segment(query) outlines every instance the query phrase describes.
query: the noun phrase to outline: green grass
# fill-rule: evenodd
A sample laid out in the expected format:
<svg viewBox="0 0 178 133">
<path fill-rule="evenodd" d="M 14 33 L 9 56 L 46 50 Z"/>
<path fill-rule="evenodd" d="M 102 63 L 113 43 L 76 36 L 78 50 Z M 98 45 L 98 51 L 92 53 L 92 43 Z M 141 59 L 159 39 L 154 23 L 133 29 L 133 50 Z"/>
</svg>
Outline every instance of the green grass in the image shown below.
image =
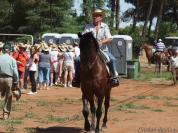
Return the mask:
<svg viewBox="0 0 178 133">
<path fill-rule="evenodd" d="M 31 118 L 29 119 L 36 117 L 37 115 L 32 112 L 27 112 L 25 115 L 26 118 Z"/>
<path fill-rule="evenodd" d="M 152 109 L 153 112 L 165 112 L 161 109 Z"/>
<path fill-rule="evenodd" d="M 174 100 L 178 100 L 178 97 L 172 97 L 164 96 L 160 96 L 146 95 L 148 96 L 141 95 L 137 95 L 139 96 L 134 96 L 134 98 L 139 99 L 146 99 L 159 100 L 164 100 L 169 101 Z"/>
<path fill-rule="evenodd" d="M 152 81 L 152 79 L 158 78 L 159 79 L 168 80 L 172 80 L 172 76 L 170 72 L 164 72 L 166 71 L 162 72 L 162 76 L 161 77 L 157 76 L 154 72 L 149 72 L 145 71 L 147 72 L 140 72 L 139 76 L 135 79 L 141 81 Z"/>
<path fill-rule="evenodd" d="M 48 115 L 48 120 L 53 122 L 64 123 L 66 120 L 66 118 L 59 117 L 49 116 Z"/>
<path fill-rule="evenodd" d="M 178 107 L 178 105 L 177 104 L 173 104 L 169 101 L 166 101 L 165 104 L 165 106 L 172 107 Z"/>
<path fill-rule="evenodd" d="M 0 121 L 1 126 L 2 125 L 4 125 L 5 128 L 7 133 L 11 133 L 16 132 L 15 124 L 16 125 L 20 125 L 24 123 L 22 122 L 24 122 L 22 118 L 17 118 L 19 119 L 15 119 L 11 120 L 11 119 Z"/>
<path fill-rule="evenodd" d="M 141 110 L 145 109 L 150 110 L 154 112 L 163 112 L 163 110 L 162 109 L 158 109 L 152 108 L 148 106 L 144 105 L 138 105 L 131 103 L 126 103 L 119 105 L 116 109 L 116 110 L 123 111 L 132 111 L 130 112 L 125 112 L 128 113 L 137 113 L 132 110 Z"/>
<path fill-rule="evenodd" d="M 132 103 L 126 103 L 119 105 L 117 108 L 117 110 L 123 111 L 124 110 L 137 109 L 150 109 L 150 107 L 145 105 L 136 105 Z"/>
<path fill-rule="evenodd" d="M 29 133 L 37 133 L 36 129 L 32 128 L 25 128 L 26 132 Z"/>
<path fill-rule="evenodd" d="M 42 100 L 38 100 L 40 101 L 37 101 L 36 106 L 48 106 L 50 104 L 47 102 Z"/>
</svg>

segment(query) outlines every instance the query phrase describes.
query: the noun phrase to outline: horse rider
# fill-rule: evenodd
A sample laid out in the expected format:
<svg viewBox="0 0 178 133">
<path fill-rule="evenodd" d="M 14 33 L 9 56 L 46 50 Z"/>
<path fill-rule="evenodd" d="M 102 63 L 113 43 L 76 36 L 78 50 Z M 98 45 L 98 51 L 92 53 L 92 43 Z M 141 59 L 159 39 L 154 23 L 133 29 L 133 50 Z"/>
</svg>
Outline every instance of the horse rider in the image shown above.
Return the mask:
<svg viewBox="0 0 178 133">
<path fill-rule="evenodd" d="M 5 103 L 3 109 L 3 119 L 8 119 L 11 111 L 12 101 L 12 94 L 13 96 L 13 93 L 16 98 L 16 100 L 19 100 L 21 95 L 21 93 L 18 86 L 19 81 L 18 74 L 17 64 L 15 59 L 9 55 L 10 53 L 10 49 L 9 45 L 3 44 L 1 41 L 0 43 L 0 77 L 0 87 L 1 97 L 5 97 Z"/>
<path fill-rule="evenodd" d="M 110 61 L 108 65 L 111 73 L 111 85 L 114 86 L 119 84 L 118 75 L 118 73 L 116 69 L 116 59 L 108 50 L 107 44 L 108 46 L 111 43 L 112 39 L 112 37 L 108 25 L 102 22 L 104 17 L 104 13 L 103 10 L 99 9 L 96 9 L 92 14 L 92 16 L 93 22 L 89 24 L 86 25 L 83 33 L 92 32 L 94 36 L 97 40 L 98 41 L 101 52 L 103 52 L 109 57 Z M 76 78 L 74 79 L 80 79 L 78 78 L 74 77 Z"/>
<path fill-rule="evenodd" d="M 162 39 L 160 39 L 159 38 L 158 43 L 157 42 L 155 46 L 156 50 L 154 53 L 154 55 L 159 52 L 160 54 L 160 52 L 163 53 L 164 53 L 165 47 L 165 45 L 162 41 Z"/>
</svg>

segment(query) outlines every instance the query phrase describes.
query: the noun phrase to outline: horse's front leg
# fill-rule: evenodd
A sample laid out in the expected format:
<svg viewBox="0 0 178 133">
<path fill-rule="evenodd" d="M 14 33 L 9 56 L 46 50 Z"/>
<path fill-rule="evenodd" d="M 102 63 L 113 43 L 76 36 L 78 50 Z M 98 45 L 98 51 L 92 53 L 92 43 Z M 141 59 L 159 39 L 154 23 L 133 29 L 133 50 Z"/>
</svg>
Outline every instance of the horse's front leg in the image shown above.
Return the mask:
<svg viewBox="0 0 178 133">
<path fill-rule="evenodd" d="M 96 126 L 95 133 L 99 133 L 100 121 L 102 114 L 102 110 L 103 96 L 102 98 L 98 98 L 98 106 L 96 112 L 97 122 Z"/>
<path fill-rule="evenodd" d="M 90 124 L 88 118 L 89 113 L 88 106 L 87 107 L 88 103 L 87 98 L 84 96 L 82 96 L 83 107 L 83 111 L 82 112 L 85 120 L 84 127 L 84 128 L 86 131 L 90 131 Z"/>
<path fill-rule="evenodd" d="M 159 64 L 159 77 L 162 77 L 162 65 L 163 65 L 161 61 Z"/>
<path fill-rule="evenodd" d="M 105 131 L 107 128 L 107 117 L 108 111 L 110 104 L 110 93 L 109 91 L 109 95 L 105 97 L 105 104 L 104 102 L 105 108 L 105 112 L 103 120 L 102 130 Z"/>
<path fill-rule="evenodd" d="M 89 99 L 91 113 L 91 129 L 89 130 L 94 131 L 95 131 L 95 112 L 96 110 L 94 102 L 94 96 Z"/>
</svg>

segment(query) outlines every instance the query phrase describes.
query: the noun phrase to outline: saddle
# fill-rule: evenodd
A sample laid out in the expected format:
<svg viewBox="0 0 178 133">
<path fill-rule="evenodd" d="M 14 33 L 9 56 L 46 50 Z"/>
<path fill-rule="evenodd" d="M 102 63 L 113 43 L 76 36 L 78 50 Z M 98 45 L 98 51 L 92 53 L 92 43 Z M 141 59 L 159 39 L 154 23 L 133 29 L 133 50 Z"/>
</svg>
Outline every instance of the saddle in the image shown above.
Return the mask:
<svg viewBox="0 0 178 133">
<path fill-rule="evenodd" d="M 100 49 L 98 52 L 98 54 L 99 58 L 103 61 L 106 67 L 108 74 L 111 75 L 108 65 L 110 61 L 110 59 L 108 55 L 102 50 Z"/>
<path fill-rule="evenodd" d="M 110 58 L 109 57 L 104 51 L 100 49 L 98 52 L 98 54 L 102 61 L 104 61 L 105 64 L 108 64 L 110 62 Z"/>
<path fill-rule="evenodd" d="M 99 56 L 104 63 L 106 67 L 108 73 L 110 77 L 110 80 L 109 78 L 112 87 L 115 87 L 119 85 L 119 81 L 118 77 L 112 77 L 112 75 L 108 66 L 109 62 L 110 64 L 110 59 L 108 55 L 103 51 L 100 49 L 98 53 Z"/>
</svg>

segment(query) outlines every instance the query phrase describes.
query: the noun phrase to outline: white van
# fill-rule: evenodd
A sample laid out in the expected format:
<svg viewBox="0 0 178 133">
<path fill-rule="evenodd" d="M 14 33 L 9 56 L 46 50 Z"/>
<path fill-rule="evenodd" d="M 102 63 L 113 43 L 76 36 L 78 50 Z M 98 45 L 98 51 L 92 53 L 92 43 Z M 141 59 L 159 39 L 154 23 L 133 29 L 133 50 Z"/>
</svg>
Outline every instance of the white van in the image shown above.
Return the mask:
<svg viewBox="0 0 178 133">
<path fill-rule="evenodd" d="M 78 42 L 79 44 L 79 39 L 77 34 L 68 33 L 65 33 L 61 34 L 61 36 L 60 43 L 63 44 L 61 43 L 66 43 L 68 45 L 73 45 L 74 42 Z"/>
<path fill-rule="evenodd" d="M 46 42 L 47 43 L 52 42 L 56 44 L 59 44 L 60 43 L 61 35 L 62 34 L 56 33 L 46 33 L 42 35 L 42 40 Z"/>
<path fill-rule="evenodd" d="M 178 37 L 165 37 L 164 42 L 167 48 L 168 47 L 173 47 L 171 48 L 175 47 L 178 47 Z"/>
</svg>

